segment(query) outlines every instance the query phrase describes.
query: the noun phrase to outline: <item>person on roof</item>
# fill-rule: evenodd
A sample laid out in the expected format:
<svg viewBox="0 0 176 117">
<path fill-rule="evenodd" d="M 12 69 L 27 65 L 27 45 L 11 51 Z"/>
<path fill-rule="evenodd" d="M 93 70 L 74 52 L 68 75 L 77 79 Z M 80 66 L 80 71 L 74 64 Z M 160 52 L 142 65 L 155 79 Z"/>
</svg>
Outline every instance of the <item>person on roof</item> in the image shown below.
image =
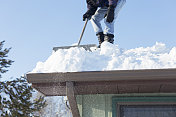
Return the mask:
<svg viewBox="0 0 176 117">
<path fill-rule="evenodd" d="M 114 26 L 115 20 L 120 10 L 123 6 L 125 4 L 126 0 L 86 0 L 87 4 L 87 8 L 88 8 L 87 12 L 83 15 L 83 21 L 87 20 L 91 20 L 92 25 L 97 37 L 98 37 L 99 45 L 100 48 L 102 42 L 106 41 L 112 43 L 113 45 L 114 41 Z M 100 21 L 102 21 L 104 18 L 105 28 L 103 32 L 103 30 Z"/>
</svg>

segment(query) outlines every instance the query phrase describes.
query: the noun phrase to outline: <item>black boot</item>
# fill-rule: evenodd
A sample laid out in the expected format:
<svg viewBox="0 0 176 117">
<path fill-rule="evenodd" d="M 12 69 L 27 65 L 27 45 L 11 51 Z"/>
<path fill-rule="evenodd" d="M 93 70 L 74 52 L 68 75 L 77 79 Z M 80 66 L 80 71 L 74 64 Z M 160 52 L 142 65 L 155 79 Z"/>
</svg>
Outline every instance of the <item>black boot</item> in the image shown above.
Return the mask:
<svg viewBox="0 0 176 117">
<path fill-rule="evenodd" d="M 100 48 L 102 42 L 103 44 L 104 40 L 104 36 L 103 32 L 99 32 L 99 33 L 95 35 L 98 37 L 99 44 L 98 48 Z"/>
<path fill-rule="evenodd" d="M 113 34 L 105 34 L 104 38 L 104 42 L 105 41 L 109 42 L 113 44 L 114 42 L 114 38 L 113 40 L 114 36 Z"/>
</svg>

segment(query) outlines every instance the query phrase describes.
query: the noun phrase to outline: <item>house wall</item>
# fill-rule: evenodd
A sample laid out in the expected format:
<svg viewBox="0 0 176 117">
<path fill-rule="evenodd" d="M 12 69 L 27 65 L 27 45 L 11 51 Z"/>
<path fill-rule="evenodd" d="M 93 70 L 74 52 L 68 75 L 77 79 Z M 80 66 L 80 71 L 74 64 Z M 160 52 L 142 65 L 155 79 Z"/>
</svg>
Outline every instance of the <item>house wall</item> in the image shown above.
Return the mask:
<svg viewBox="0 0 176 117">
<path fill-rule="evenodd" d="M 154 93 L 156 94 L 121 94 L 123 95 L 117 94 L 104 94 L 88 95 L 79 95 L 76 97 L 77 101 L 78 107 L 81 117 L 112 117 L 112 97 L 117 96 L 123 97 L 124 96 L 176 96 L 176 94 L 172 93 L 174 94 L 169 93 L 171 94 L 165 94 L 167 93 L 162 94 L 158 94 Z"/>
<path fill-rule="evenodd" d="M 81 117 L 112 117 L 112 99 L 111 101 L 113 95 L 109 95 L 105 94 L 107 95 L 81 95 L 77 96 L 77 102 L 79 110 Z"/>
</svg>

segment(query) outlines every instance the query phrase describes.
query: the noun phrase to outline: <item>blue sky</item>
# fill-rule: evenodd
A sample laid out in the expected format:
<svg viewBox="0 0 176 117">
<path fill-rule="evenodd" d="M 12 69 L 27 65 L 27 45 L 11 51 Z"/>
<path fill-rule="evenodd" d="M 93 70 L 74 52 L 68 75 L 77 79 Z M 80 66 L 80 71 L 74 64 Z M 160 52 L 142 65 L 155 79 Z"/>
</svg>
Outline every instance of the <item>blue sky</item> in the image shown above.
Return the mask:
<svg viewBox="0 0 176 117">
<path fill-rule="evenodd" d="M 9 54 L 9 58 L 15 61 L 7 73 L 3 75 L 4 78 L 17 77 L 33 69 L 38 61 L 44 61 L 51 55 L 53 47 L 60 46 L 70 45 L 77 42 L 83 27 L 84 23 L 82 20 L 82 16 L 86 11 L 86 0 L 29 0 L 0 0 L 0 40 L 6 40 L 5 47 L 13 47 Z M 117 20 L 115 24 L 115 44 L 118 44 L 120 48 L 130 49 L 131 48 L 152 46 L 157 42 L 162 42 L 166 44 L 166 46 L 170 48 L 175 46 L 176 42 L 176 6 L 175 8 L 176 0 L 127 0 L 126 4 L 120 12 Z M 89 22 L 84 35 L 81 44 L 97 44 L 98 42 L 92 27 L 91 23 Z"/>
</svg>

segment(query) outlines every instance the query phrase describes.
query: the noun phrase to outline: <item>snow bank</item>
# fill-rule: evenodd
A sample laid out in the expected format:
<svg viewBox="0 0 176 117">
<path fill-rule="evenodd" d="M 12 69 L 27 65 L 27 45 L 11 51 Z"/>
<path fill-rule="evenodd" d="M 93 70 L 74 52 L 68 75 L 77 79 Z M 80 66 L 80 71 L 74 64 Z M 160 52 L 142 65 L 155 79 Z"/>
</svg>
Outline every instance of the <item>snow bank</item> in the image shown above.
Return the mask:
<svg viewBox="0 0 176 117">
<path fill-rule="evenodd" d="M 34 68 L 32 72 L 35 73 L 39 73 L 60 72 L 67 72 L 88 71 L 95 71 L 114 70 L 121 70 L 142 69 L 153 69 L 172 68 L 176 68 L 176 46 L 171 49 L 167 48 L 165 44 L 156 42 L 156 44 L 151 47 L 141 47 L 127 50 L 118 48 L 118 45 L 113 45 L 109 43 L 105 42 L 102 45 L 101 49 L 96 49 L 92 48 L 92 52 L 87 51 L 82 48 L 80 48 L 62 49 L 52 53 L 52 55 L 44 62 L 38 62 L 36 66 L 36 68 Z"/>
</svg>

